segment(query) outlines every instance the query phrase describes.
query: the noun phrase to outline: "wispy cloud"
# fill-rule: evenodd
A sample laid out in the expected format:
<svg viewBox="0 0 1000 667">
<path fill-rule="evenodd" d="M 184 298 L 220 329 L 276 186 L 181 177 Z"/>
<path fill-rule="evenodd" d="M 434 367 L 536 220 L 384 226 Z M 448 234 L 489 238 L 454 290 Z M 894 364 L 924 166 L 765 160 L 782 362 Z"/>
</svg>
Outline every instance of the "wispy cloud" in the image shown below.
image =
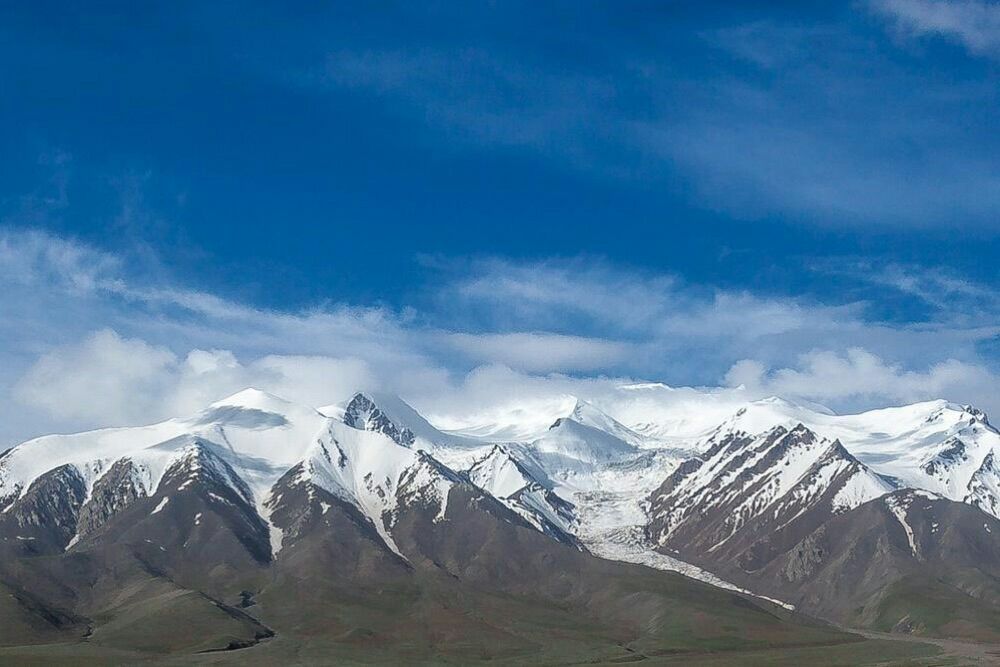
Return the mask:
<svg viewBox="0 0 1000 667">
<path fill-rule="evenodd" d="M 631 346 L 624 342 L 542 332 L 517 332 L 513 333 L 489 333 L 481 334 L 453 333 L 446 336 L 446 342 L 463 355 L 476 362 L 497 363 L 530 372 L 550 372 L 554 371 L 587 372 L 615 370 L 623 365 L 631 352 Z"/>
<path fill-rule="evenodd" d="M 624 121 L 631 115 L 616 102 L 635 83 L 610 72 L 557 70 L 522 53 L 520 58 L 470 46 L 444 50 L 438 47 L 407 51 L 340 51 L 330 54 L 321 69 L 302 78 L 307 86 L 341 87 L 377 95 L 391 102 L 395 114 L 414 117 L 447 137 L 454 144 L 436 149 L 459 150 L 480 147 L 523 150 L 571 167 L 575 172 L 607 178 L 629 177 L 634 171 L 633 160 L 620 152 L 635 150 L 629 144 L 632 130 Z"/>
<path fill-rule="evenodd" d="M 733 365 L 726 377 L 727 383 L 734 387 L 739 386 L 756 395 L 797 396 L 820 402 L 835 402 L 860 405 L 885 404 L 900 404 L 940 397 L 954 397 L 956 401 L 962 397 L 985 396 L 986 405 L 992 408 L 996 404 L 993 398 L 998 377 L 982 366 L 949 359 L 915 370 L 891 363 L 861 348 L 852 348 L 843 352 L 815 351 L 802 355 L 794 367 L 769 368 L 756 360 L 742 360 Z"/>
<path fill-rule="evenodd" d="M 876 12 L 888 18 L 899 33 L 908 37 L 939 36 L 959 43 L 973 54 L 1000 58 L 1000 4 L 992 0 L 873 0 L 871 4 Z"/>
<path fill-rule="evenodd" d="M 931 307 L 934 319 L 987 324 L 993 322 L 1000 312 L 1000 296 L 995 289 L 963 278 L 938 267 L 919 267 L 893 263 L 876 266 L 872 261 L 862 261 L 847 272 L 876 285 L 890 288 L 921 301 Z"/>
<path fill-rule="evenodd" d="M 317 406 L 342 399 L 357 388 L 379 388 L 399 393 L 439 418 L 458 424 L 464 412 L 527 394 L 549 401 L 568 394 L 599 396 L 616 378 L 666 381 L 672 384 L 743 385 L 742 396 L 780 393 L 845 409 L 940 396 L 1000 409 L 996 378 L 976 346 L 1000 334 L 993 305 L 973 317 L 955 318 L 945 310 L 918 322 L 892 323 L 870 318 L 866 302 L 830 304 L 687 284 L 676 277 L 620 267 L 592 259 L 516 262 L 494 259 L 442 264 L 428 288 L 433 294 L 421 312 L 334 305 L 288 313 L 257 308 L 167 282 L 150 282 L 133 275 L 126 260 L 80 243 L 41 232 L 8 228 L 0 231 L 0 299 L 3 345 L 0 355 L 0 438 L 9 439 L 38 432 L 140 422 L 185 413 L 250 384 Z M 914 282 L 904 274 L 886 275 L 887 284 L 926 296 L 938 288 L 977 296 L 982 288 L 967 281 Z"/>
<path fill-rule="evenodd" d="M 994 85 L 988 81 L 943 81 L 886 56 L 881 47 L 844 24 L 798 25 L 758 20 L 703 32 L 693 44 L 691 34 L 672 37 L 715 64 L 689 79 L 664 63 L 670 59 L 656 46 L 631 44 L 619 58 L 596 59 L 589 68 L 559 68 L 526 52 L 435 45 L 407 51 L 340 50 L 329 55 L 322 67 L 302 80 L 312 88 L 337 88 L 381 98 L 394 114 L 406 116 L 449 141 L 435 150 L 517 150 L 528 156 L 552 162 L 586 177 L 686 193 L 697 205 L 748 221 L 778 215 L 804 223 L 830 225 L 919 225 L 975 227 L 991 224 L 1000 208 L 1000 168 L 993 157 L 996 148 L 988 127 L 954 120 L 976 104 L 993 104 Z M 954 26 L 968 26 L 970 43 L 986 50 L 996 35 L 996 4 L 885 0 L 876 6 L 897 21 L 931 30 L 933 16 L 955 14 Z M 747 61 L 762 71 L 746 74 Z M 724 52 L 741 63 L 718 58 Z"/>
</svg>

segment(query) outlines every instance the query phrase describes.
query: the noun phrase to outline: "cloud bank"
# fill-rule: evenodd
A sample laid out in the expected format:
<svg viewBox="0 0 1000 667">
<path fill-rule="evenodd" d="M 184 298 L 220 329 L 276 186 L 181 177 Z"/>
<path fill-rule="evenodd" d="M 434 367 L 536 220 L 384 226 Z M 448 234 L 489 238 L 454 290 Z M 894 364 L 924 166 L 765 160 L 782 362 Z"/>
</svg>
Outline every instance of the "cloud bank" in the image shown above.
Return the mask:
<svg viewBox="0 0 1000 667">
<path fill-rule="evenodd" d="M 686 284 L 676 277 L 626 268 L 591 259 L 512 262 L 501 259 L 440 261 L 420 305 L 397 310 L 343 304 L 292 312 L 265 310 L 178 285 L 139 279 L 125 260 L 85 244 L 33 230 L 7 228 L 0 232 L 0 333 L 5 343 L 0 354 L 0 437 L 7 443 L 44 432 L 140 423 L 191 412 L 249 385 L 316 406 L 342 400 L 358 388 L 394 391 L 443 423 L 457 425 L 489 410 L 503 411 L 527 400 L 552 401 L 571 394 L 597 397 L 615 383 L 650 380 L 676 385 L 722 386 L 748 397 L 774 394 L 815 401 L 843 410 L 942 397 L 1000 410 L 994 361 L 982 356 L 982 344 L 1000 338 L 997 303 L 983 297 L 989 290 L 944 274 L 913 274 L 904 267 L 858 271 L 874 284 L 927 301 L 931 316 L 919 322 L 893 323 L 870 318 L 865 301 L 829 304 Z M 980 310 L 944 307 L 950 294 L 976 300 Z"/>
<path fill-rule="evenodd" d="M 890 19 L 898 32 L 909 37 L 939 36 L 958 43 L 974 54 L 1000 58 L 1000 3 L 987 0 L 875 0 L 872 4 L 874 10 Z"/>
<path fill-rule="evenodd" d="M 983 0 L 873 0 L 869 7 L 887 25 L 866 26 L 867 12 L 848 9 L 829 22 L 754 20 L 690 32 L 669 24 L 655 24 L 653 42 L 638 37 L 607 52 L 592 54 L 585 67 L 556 66 L 528 46 L 419 43 L 391 50 L 345 48 L 329 52 L 323 61 L 295 82 L 316 92 L 343 91 L 380 101 L 395 116 L 408 118 L 451 149 L 516 151 L 603 182 L 651 185 L 684 196 L 697 206 L 749 221 L 780 215 L 797 223 L 844 226 L 989 228 L 1000 209 L 1000 181 L 993 131 L 975 108 L 995 105 L 996 77 L 973 68 L 945 77 L 883 45 L 885 28 L 908 39 L 935 35 L 955 41 L 977 56 L 1000 56 L 1000 4 Z M 668 40 L 680 54 L 697 53 L 693 80 L 677 72 L 662 48 Z M 496 20 L 510 18 L 501 6 L 493 9 Z M 592 42 L 580 40 L 579 50 L 589 53 Z"/>
</svg>

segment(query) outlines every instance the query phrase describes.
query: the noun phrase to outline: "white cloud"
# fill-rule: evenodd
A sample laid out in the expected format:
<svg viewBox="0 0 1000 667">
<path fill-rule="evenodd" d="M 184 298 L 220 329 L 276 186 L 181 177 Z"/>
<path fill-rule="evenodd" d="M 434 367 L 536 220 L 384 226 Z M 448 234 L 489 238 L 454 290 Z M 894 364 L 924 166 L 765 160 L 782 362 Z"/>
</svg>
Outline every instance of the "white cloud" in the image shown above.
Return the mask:
<svg viewBox="0 0 1000 667">
<path fill-rule="evenodd" d="M 192 412 L 232 392 L 252 385 L 315 406 L 340 401 L 359 388 L 394 391 L 445 423 L 459 423 L 465 417 L 533 405 L 547 419 L 551 405 L 575 394 L 599 400 L 618 379 L 632 378 L 698 385 L 746 385 L 739 397 L 776 393 L 819 401 L 839 410 L 940 396 L 998 410 L 997 381 L 977 355 L 976 344 L 999 334 L 995 302 L 979 298 L 980 310 L 965 309 L 961 319 L 945 308 L 941 319 L 903 325 L 866 320 L 864 303 L 832 306 L 799 299 L 771 297 L 687 285 L 672 277 L 581 260 L 515 263 L 498 260 L 459 263 L 439 276 L 430 310 L 403 315 L 387 309 L 338 306 L 289 313 L 259 309 L 167 283 L 147 283 L 131 277 L 123 261 L 92 248 L 36 232 L 0 232 L 0 306 L 5 314 L 0 320 L 0 439 L 8 442 L 44 432 L 140 423 Z M 947 285 L 956 294 L 983 295 L 981 286 L 954 280 L 915 283 L 894 275 L 898 288 L 923 293 Z"/>
<path fill-rule="evenodd" d="M 735 67 L 710 52 L 712 67 L 693 78 L 671 70 L 660 48 L 637 42 L 611 58 L 596 60 L 586 68 L 553 69 L 519 48 L 517 57 L 474 48 L 418 48 L 400 51 L 338 51 L 327 56 L 318 72 L 296 81 L 321 91 L 333 86 L 382 99 L 389 113 L 409 116 L 435 134 L 445 135 L 450 150 L 515 149 L 532 158 L 551 161 L 584 177 L 650 185 L 696 200 L 698 205 L 747 222 L 777 216 L 802 224 L 986 227 L 1000 208 L 1000 185 L 988 123 L 952 122 L 965 108 L 995 104 L 993 81 L 942 81 L 923 70 L 907 68 L 883 52 L 875 42 L 845 23 L 809 24 L 759 21 L 703 32 L 704 46 L 725 52 L 769 70 L 764 79 L 746 75 L 744 62 Z M 997 52 L 997 5 L 979 0 L 873 0 L 873 6 L 907 34 L 942 34 L 956 38 L 977 52 Z M 657 34 L 669 36 L 676 26 L 662 25 Z"/>
<path fill-rule="evenodd" d="M 996 321 L 997 303 L 980 298 L 981 309 L 962 308 L 961 319 L 952 311 L 943 311 L 944 317 L 906 325 L 867 320 L 867 304 L 860 302 L 830 305 L 789 297 L 764 297 L 744 291 L 715 290 L 685 284 L 671 277 L 578 260 L 519 263 L 494 260 L 464 265 L 441 294 L 441 309 L 456 313 L 456 319 L 473 314 L 489 327 L 514 331 L 543 330 L 570 335 L 584 330 L 604 340 L 628 343 L 628 351 L 615 368 L 638 376 L 666 378 L 674 382 L 704 383 L 721 377 L 733 362 L 750 354 L 766 365 L 792 364 L 800 353 L 813 349 L 841 349 L 864 346 L 889 359 L 911 366 L 941 359 L 942 351 L 967 361 L 974 359 L 976 342 L 1000 334 Z M 927 291 L 939 285 L 927 284 Z M 963 289 L 975 289 L 966 282 Z"/>
<path fill-rule="evenodd" d="M 898 365 L 889 363 L 868 351 L 860 348 L 851 348 L 842 353 L 831 351 L 815 351 L 802 355 L 796 367 L 769 369 L 755 360 L 742 360 L 733 365 L 725 379 L 730 386 L 741 386 L 753 394 L 801 398 L 822 403 L 835 401 L 843 406 L 870 407 L 881 402 L 896 404 L 936 399 L 944 397 L 957 402 L 978 404 L 989 409 L 998 408 L 996 387 L 1000 385 L 1000 377 L 985 368 L 953 359 L 947 359 L 917 370 L 905 369 Z"/>
<path fill-rule="evenodd" d="M 63 418 L 88 422 L 95 416 L 111 423 L 131 423 L 145 413 L 159 414 L 156 403 L 161 400 L 177 361 L 173 353 L 140 340 L 124 339 L 111 330 L 96 332 L 82 343 L 46 353 L 34 364 L 14 388 L 14 396 L 21 402 L 44 409 Z"/>
<path fill-rule="evenodd" d="M 0 227 L 0 280 L 6 283 L 32 286 L 37 285 L 61 287 L 73 292 L 84 292 L 103 286 L 112 289 L 116 283 L 111 277 L 121 269 L 120 261 L 112 255 L 94 249 L 86 245 L 31 229 L 14 231 Z"/>
<path fill-rule="evenodd" d="M 557 334 L 533 332 L 500 334 L 474 334 L 456 333 L 447 335 L 447 341 L 469 358 L 479 362 L 496 362 L 527 371 L 590 371 L 611 369 L 625 361 L 630 350 L 628 345 L 618 342 Z"/>
<path fill-rule="evenodd" d="M 110 330 L 101 330 L 76 343 L 52 349 L 35 362 L 13 388 L 13 397 L 22 404 L 43 410 L 60 422 L 69 422 L 82 427 L 94 427 L 112 424 L 140 424 L 170 417 L 193 414 L 211 402 L 249 386 L 264 388 L 288 399 L 316 406 L 343 399 L 358 389 L 373 386 L 375 382 L 367 363 L 355 358 L 314 357 L 286 355 L 271 355 L 241 363 L 231 351 L 193 349 L 182 359 L 169 350 L 137 339 L 127 339 Z"/>
<path fill-rule="evenodd" d="M 889 18 L 900 33 L 912 37 L 938 35 L 960 43 L 972 53 L 1000 57 L 1000 3 L 989 0 L 873 0 L 872 5 L 875 11 Z"/>
</svg>

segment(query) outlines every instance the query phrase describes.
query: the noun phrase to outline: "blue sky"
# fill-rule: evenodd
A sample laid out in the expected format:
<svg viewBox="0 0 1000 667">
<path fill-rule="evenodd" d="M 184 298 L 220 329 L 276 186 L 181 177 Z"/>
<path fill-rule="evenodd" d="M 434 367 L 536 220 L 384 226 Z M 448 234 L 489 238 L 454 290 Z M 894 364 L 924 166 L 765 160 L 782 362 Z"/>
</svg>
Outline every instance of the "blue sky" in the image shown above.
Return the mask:
<svg viewBox="0 0 1000 667">
<path fill-rule="evenodd" d="M 476 379 L 502 375 L 515 386 L 545 378 L 630 377 L 706 386 L 743 384 L 757 391 L 794 394 L 844 410 L 939 396 L 999 407 L 1000 287 L 1000 3 L 990 0 L 862 0 L 848 3 L 629 2 L 337 3 L 333 7 L 211 3 L 52 5 L 9 3 L 0 11 L 0 151 L 0 250 L 3 254 L 0 392 L 7 394 L 4 441 L 50 430 L 130 422 L 189 406 L 245 381 L 334 400 L 352 384 L 383 385 L 441 412 Z M 304 357 L 328 363 L 338 382 L 304 378 Z M 87 389 L 100 381 L 121 398 L 96 400 Z"/>
</svg>

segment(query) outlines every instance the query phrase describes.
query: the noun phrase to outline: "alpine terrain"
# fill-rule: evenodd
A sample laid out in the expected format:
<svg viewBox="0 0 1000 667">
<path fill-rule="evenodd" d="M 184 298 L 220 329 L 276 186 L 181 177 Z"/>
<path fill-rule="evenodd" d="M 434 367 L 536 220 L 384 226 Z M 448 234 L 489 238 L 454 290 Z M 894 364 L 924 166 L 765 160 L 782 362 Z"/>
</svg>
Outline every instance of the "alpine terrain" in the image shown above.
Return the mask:
<svg viewBox="0 0 1000 667">
<path fill-rule="evenodd" d="M 857 664 L 858 658 L 915 659 L 937 650 L 928 644 L 866 639 L 844 628 L 989 642 L 1000 641 L 1000 435 L 979 409 L 938 401 L 845 416 L 779 399 L 734 402 L 730 395 L 647 384 L 622 386 L 596 397 L 557 396 L 513 407 L 484 406 L 483 412 L 438 426 L 398 397 L 361 392 L 338 404 L 313 409 L 251 388 L 213 403 L 197 413 L 146 426 L 40 437 L 11 448 L 0 457 L 1 658 L 50 662 L 124 663 L 176 659 L 216 662 L 428 661 L 561 663 L 652 659 L 685 664 L 758 655 L 776 665 L 822 657 L 831 664 Z"/>
</svg>

